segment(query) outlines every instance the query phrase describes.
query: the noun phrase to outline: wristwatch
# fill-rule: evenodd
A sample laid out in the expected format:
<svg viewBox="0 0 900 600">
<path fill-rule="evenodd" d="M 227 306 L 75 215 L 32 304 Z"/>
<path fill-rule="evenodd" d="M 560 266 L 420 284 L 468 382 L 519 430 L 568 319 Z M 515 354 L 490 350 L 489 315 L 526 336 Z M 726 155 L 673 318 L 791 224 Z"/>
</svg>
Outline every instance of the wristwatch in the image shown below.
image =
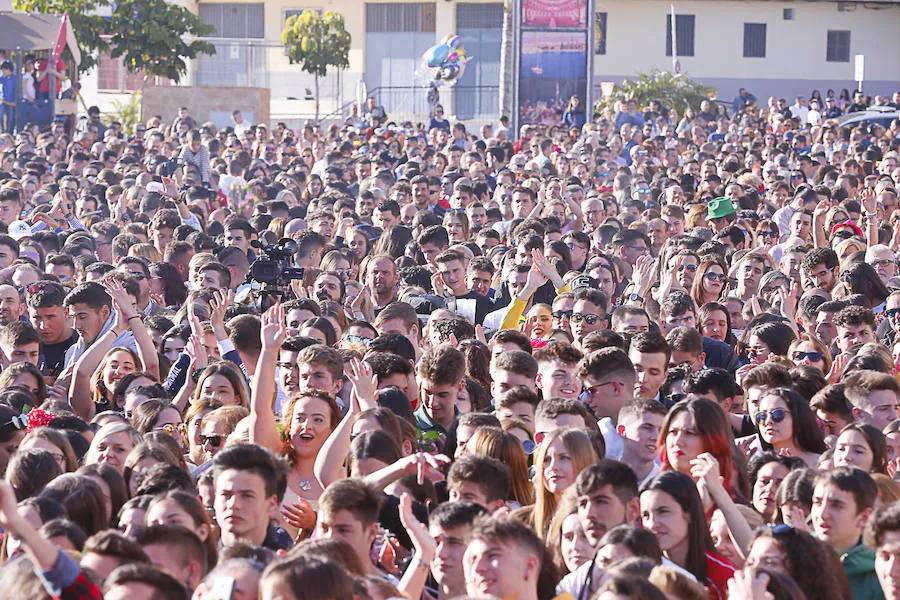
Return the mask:
<svg viewBox="0 0 900 600">
<path fill-rule="evenodd" d="M 629 302 L 630 301 L 639 302 L 643 302 L 644 300 L 641 296 L 636 293 L 630 293 L 628 297 Z"/>
</svg>

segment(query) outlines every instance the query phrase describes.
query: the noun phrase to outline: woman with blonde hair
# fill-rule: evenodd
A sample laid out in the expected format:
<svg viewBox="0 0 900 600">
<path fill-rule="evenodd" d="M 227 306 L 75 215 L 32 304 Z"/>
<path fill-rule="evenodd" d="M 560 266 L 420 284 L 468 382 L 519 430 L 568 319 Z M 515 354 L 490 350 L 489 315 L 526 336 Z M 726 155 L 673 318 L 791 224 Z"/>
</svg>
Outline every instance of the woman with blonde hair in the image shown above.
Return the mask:
<svg viewBox="0 0 900 600">
<path fill-rule="evenodd" d="M 584 431 L 573 428 L 560 428 L 546 435 L 538 447 L 534 463 L 535 467 L 534 483 L 535 503 L 529 520 L 535 531 L 542 539 L 546 539 L 551 521 L 564 493 L 575 481 L 582 469 L 599 460 L 589 437 Z"/>
<path fill-rule="evenodd" d="M 128 257 L 136 257 L 145 259 L 149 263 L 162 261 L 162 257 L 158 249 L 151 244 L 147 243 L 138 244 L 131 247 L 128 252 Z"/>
<path fill-rule="evenodd" d="M 97 431 L 85 456 L 83 463 L 86 465 L 98 463 L 105 463 L 115 468 L 120 474 L 124 473 L 125 460 L 133 448 L 142 441 L 141 435 L 126 422 L 112 422 L 103 426 Z"/>
<path fill-rule="evenodd" d="M 524 451 L 522 444 L 516 436 L 495 427 L 484 427 L 477 430 L 475 434 L 467 441 L 466 448 L 468 453 L 483 455 L 500 461 L 509 468 L 511 481 L 511 498 L 521 506 L 528 506 L 534 503 L 534 489 L 529 479 L 527 456 Z"/>
</svg>

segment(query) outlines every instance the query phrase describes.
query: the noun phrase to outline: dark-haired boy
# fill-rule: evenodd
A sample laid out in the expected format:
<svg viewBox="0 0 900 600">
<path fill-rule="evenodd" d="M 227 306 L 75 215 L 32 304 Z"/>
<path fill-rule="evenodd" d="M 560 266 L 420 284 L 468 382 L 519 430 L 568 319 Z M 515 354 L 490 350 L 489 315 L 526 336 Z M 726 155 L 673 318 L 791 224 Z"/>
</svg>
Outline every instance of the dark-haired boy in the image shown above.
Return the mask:
<svg viewBox="0 0 900 600">
<path fill-rule="evenodd" d="M 442 503 L 429 516 L 429 531 L 436 543 L 435 555 L 431 565 L 431 574 L 438 586 L 437 600 L 446 600 L 464 595 L 466 589 L 465 574 L 463 568 L 463 557 L 471 538 L 472 526 L 476 518 L 487 513 L 484 507 L 473 502 L 459 501 Z"/>
<path fill-rule="evenodd" d="M 371 575 L 382 575 L 370 558 L 370 551 L 378 532 L 378 515 L 385 495 L 363 480 L 347 478 L 336 481 L 328 486 L 319 499 L 319 509 L 316 527 L 317 537 L 335 538 L 346 542 L 352 547 L 365 571 Z"/>
<path fill-rule="evenodd" d="M 553 342 L 535 351 L 534 357 L 538 365 L 536 384 L 545 399 L 555 398 L 570 399 L 577 399 L 582 387 L 576 377 L 576 369 L 583 355 L 579 350 L 570 344 Z"/>
<path fill-rule="evenodd" d="M 894 503 L 882 509 L 872 517 L 868 526 L 868 543 L 876 549 L 875 560 L 875 569 L 881 588 L 886 600 L 900 600 L 900 505 Z"/>
<path fill-rule="evenodd" d="M 280 503 L 279 495 L 283 494 L 283 484 L 282 465 L 266 449 L 254 444 L 237 444 L 226 447 L 216 454 L 213 464 L 215 483 L 215 516 L 221 531 L 221 546 L 228 546 L 241 539 L 274 550 L 288 549 L 292 544 L 290 538 L 285 539 L 283 530 L 270 526 L 270 515 L 275 515 Z"/>
<path fill-rule="evenodd" d="M 456 399 L 464 385 L 465 359 L 462 353 L 453 346 L 443 345 L 428 351 L 421 359 L 418 369 L 418 380 L 421 397 L 421 405 L 415 412 L 417 425 L 423 434 L 434 431 L 446 436 L 457 414 Z"/>
<path fill-rule="evenodd" d="M 854 600 L 876 600 L 884 598 L 875 570 L 875 551 L 862 544 L 861 537 L 878 495 L 878 487 L 870 475 L 863 470 L 853 467 L 837 467 L 830 471 L 820 472 L 816 478 L 812 501 L 811 519 L 814 530 L 819 539 L 830 546 L 841 558 Z"/>
<path fill-rule="evenodd" d="M 447 487 L 451 501 L 464 500 L 474 502 L 483 506 L 491 512 L 505 505 L 509 495 L 510 487 L 510 472 L 507 466 L 494 459 L 481 455 L 466 455 L 457 459 L 450 468 L 447 478 Z"/>
</svg>

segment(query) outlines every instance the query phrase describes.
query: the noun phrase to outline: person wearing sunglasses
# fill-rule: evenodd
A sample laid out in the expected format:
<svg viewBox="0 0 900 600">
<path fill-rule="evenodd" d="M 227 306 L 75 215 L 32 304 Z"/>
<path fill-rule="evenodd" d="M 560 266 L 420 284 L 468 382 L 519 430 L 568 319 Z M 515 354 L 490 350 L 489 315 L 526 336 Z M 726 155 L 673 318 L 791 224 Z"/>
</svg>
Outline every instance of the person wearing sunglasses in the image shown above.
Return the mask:
<svg viewBox="0 0 900 600">
<path fill-rule="evenodd" d="M 13 408 L 0 403 L 0 475 L 4 474 L 7 466 L 10 460 L 15 453 L 26 434 L 26 429 L 28 425 L 28 420 L 26 416 L 18 414 Z"/>
<path fill-rule="evenodd" d="M 590 289 L 582 289 L 575 293 L 573 311 L 570 320 L 573 336 L 575 337 L 576 345 L 580 347 L 585 337 L 590 333 L 606 327 L 607 319 L 608 300 L 604 294 L 598 290 Z"/>
<path fill-rule="evenodd" d="M 805 365 L 815 367 L 822 371 L 823 375 L 829 373 L 832 361 L 831 354 L 817 338 L 809 334 L 803 333 L 791 344 L 787 356 L 793 361 L 795 365 Z"/>
<path fill-rule="evenodd" d="M 805 400 L 794 391 L 786 388 L 777 388 L 764 394 L 760 400 L 758 412 L 752 415 L 760 436 L 765 444 L 769 445 L 778 453 L 800 458 L 811 468 L 815 468 L 819 457 L 826 449 L 823 433 L 817 424 L 816 417 Z"/>
<path fill-rule="evenodd" d="M 212 411 L 202 419 L 200 436 L 205 460 L 210 461 L 222 450 L 228 437 L 234 430 L 240 420 L 249 415 L 249 411 L 245 408 L 240 406 L 223 406 Z"/>
</svg>

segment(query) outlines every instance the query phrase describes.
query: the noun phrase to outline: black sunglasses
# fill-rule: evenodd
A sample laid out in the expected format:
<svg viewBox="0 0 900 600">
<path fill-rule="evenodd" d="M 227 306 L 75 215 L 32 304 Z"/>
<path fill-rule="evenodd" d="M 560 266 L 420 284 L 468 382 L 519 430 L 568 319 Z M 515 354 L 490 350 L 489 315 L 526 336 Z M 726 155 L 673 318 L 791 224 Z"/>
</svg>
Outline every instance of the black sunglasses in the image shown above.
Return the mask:
<svg viewBox="0 0 900 600">
<path fill-rule="evenodd" d="M 209 443 L 212 447 L 217 448 L 221 445 L 223 436 L 219 435 L 208 436 L 200 434 L 202 445 Z"/>
<path fill-rule="evenodd" d="M 551 313 L 551 314 L 554 319 L 571 318 L 573 314 L 572 309 L 567 311 L 555 311 Z"/>
<path fill-rule="evenodd" d="M 793 360 L 796 361 L 807 359 L 813 362 L 818 362 L 823 360 L 823 354 L 819 352 L 809 352 L 795 351 L 792 356 Z"/>
<path fill-rule="evenodd" d="M 576 324 L 584 320 L 588 325 L 592 325 L 598 322 L 600 316 L 595 314 L 583 313 L 573 313 L 570 318 L 571 322 Z"/>
<path fill-rule="evenodd" d="M 787 410 L 783 408 L 777 408 L 767 411 L 761 411 L 756 413 L 755 418 L 755 422 L 758 424 L 764 424 L 770 417 L 773 423 L 782 423 L 788 414 Z"/>
</svg>

